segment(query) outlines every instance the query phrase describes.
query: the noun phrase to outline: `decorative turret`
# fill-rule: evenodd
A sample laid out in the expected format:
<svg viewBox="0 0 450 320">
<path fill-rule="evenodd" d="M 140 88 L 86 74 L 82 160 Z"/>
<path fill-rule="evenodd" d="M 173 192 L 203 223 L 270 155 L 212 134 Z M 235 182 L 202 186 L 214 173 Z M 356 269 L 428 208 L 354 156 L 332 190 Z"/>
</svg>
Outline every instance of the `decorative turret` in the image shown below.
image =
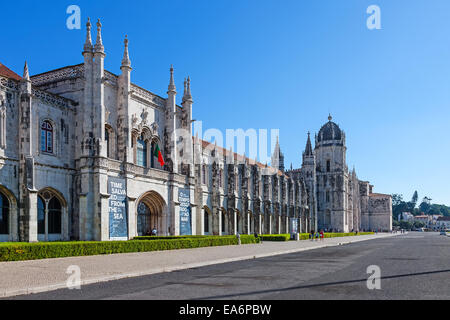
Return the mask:
<svg viewBox="0 0 450 320">
<path fill-rule="evenodd" d="M 102 36 L 101 31 L 102 25 L 100 21 L 100 19 L 98 19 L 97 24 L 97 34 L 96 43 L 94 47 L 94 50 L 95 52 L 104 53 L 104 47 L 102 41 Z"/>
<path fill-rule="evenodd" d="M 124 53 L 122 61 L 121 69 L 123 72 L 123 68 L 130 68 L 131 70 L 131 62 L 129 58 L 128 45 L 129 41 L 126 34 L 124 42 Z"/>
<path fill-rule="evenodd" d="M 171 65 L 170 72 L 170 82 L 168 88 L 168 93 L 170 96 L 170 93 L 174 94 L 178 93 L 176 91 L 176 87 L 174 81 L 174 70 L 173 65 Z"/>
<path fill-rule="evenodd" d="M 308 135 L 307 142 L 304 154 L 304 156 L 313 156 L 313 152 L 310 136 L 310 132 L 308 132 Z"/>
<path fill-rule="evenodd" d="M 276 144 L 275 147 L 274 152 L 271 159 L 271 166 L 276 169 L 280 170 L 284 172 L 285 169 L 284 164 L 284 156 L 282 152 L 281 151 L 279 143 L 279 137 L 277 136 Z"/>
<path fill-rule="evenodd" d="M 86 25 L 87 32 L 86 35 L 86 41 L 84 45 L 84 50 L 83 55 L 84 53 L 85 52 L 92 52 L 93 48 L 91 36 L 91 25 L 90 18 L 88 18 L 88 21 Z"/>
<path fill-rule="evenodd" d="M 21 92 L 25 94 L 31 94 L 32 90 L 31 89 L 31 84 L 32 84 L 30 79 L 28 65 L 26 61 L 25 62 L 23 76 L 21 82 Z"/>
<path fill-rule="evenodd" d="M 171 168 L 174 173 L 179 173 L 178 162 L 178 152 L 177 143 L 178 139 L 176 130 L 177 128 L 177 116 L 176 93 L 177 95 L 174 79 L 174 70 L 173 65 L 171 65 L 170 72 L 170 80 L 167 93 L 168 97 L 166 101 L 166 120 L 167 122 L 165 139 L 169 139 L 165 142 L 166 148 L 165 153 L 169 155 L 169 159 L 168 163 L 171 163 Z"/>
</svg>

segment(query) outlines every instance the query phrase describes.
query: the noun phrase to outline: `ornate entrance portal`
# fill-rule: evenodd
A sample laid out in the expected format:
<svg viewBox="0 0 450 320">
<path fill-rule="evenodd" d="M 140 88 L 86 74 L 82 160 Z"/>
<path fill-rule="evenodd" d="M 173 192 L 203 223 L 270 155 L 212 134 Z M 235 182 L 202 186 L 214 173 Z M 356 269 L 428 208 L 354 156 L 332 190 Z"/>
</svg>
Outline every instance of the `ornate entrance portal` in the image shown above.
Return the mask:
<svg viewBox="0 0 450 320">
<path fill-rule="evenodd" d="M 166 227 L 167 223 L 165 220 L 165 216 L 164 211 L 166 209 L 166 205 L 163 199 L 156 191 L 151 191 L 146 193 L 141 197 L 137 207 L 137 232 L 138 236 L 146 236 L 151 235 L 152 230 L 156 229 L 158 235 L 165 235 L 168 231 Z"/>
</svg>

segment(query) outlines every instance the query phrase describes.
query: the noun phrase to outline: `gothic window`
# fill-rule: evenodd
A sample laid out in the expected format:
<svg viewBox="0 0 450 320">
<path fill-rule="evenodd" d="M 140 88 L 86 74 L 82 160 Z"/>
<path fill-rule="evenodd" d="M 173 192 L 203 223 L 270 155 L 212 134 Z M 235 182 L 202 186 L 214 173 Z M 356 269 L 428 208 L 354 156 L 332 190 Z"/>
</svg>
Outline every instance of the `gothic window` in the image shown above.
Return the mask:
<svg viewBox="0 0 450 320">
<path fill-rule="evenodd" d="M 205 184 L 206 184 L 206 167 L 204 164 L 202 167 L 202 183 Z"/>
<path fill-rule="evenodd" d="M 2 193 L 0 193 L 0 234 L 9 234 L 9 202 L 6 196 Z"/>
<path fill-rule="evenodd" d="M 151 152 L 150 156 L 151 168 L 155 168 L 155 160 L 154 162 L 155 158 L 154 155 L 156 146 L 155 142 L 152 142 L 151 145 Z"/>
<path fill-rule="evenodd" d="M 49 202 L 48 207 L 48 233 L 51 234 L 60 234 L 61 232 L 61 208 L 62 210 L 61 204 L 57 198 L 53 197 Z"/>
<path fill-rule="evenodd" d="M 326 191 L 326 201 L 327 203 L 330 202 L 330 192 L 328 191 Z"/>
<path fill-rule="evenodd" d="M 330 160 L 327 160 L 327 172 L 330 172 L 331 170 L 331 164 Z"/>
<path fill-rule="evenodd" d="M 209 217 L 208 213 L 204 208 L 204 234 L 209 233 Z"/>
<path fill-rule="evenodd" d="M 47 240 L 49 234 L 61 234 L 62 230 L 62 205 L 59 199 L 55 195 L 48 191 L 44 191 L 42 194 L 38 195 L 38 201 L 37 205 L 38 213 L 38 234 L 45 235 L 45 239 Z"/>
<path fill-rule="evenodd" d="M 106 145 L 107 157 L 110 158 L 110 134 L 108 128 L 105 127 L 105 139 Z"/>
<path fill-rule="evenodd" d="M 225 230 L 225 223 L 226 225 L 225 219 L 225 215 L 223 211 L 222 210 L 221 216 L 222 222 L 222 227 L 221 229 L 223 230 L 221 230 L 224 234 Z"/>
<path fill-rule="evenodd" d="M 41 127 L 41 150 L 42 152 L 53 153 L 53 138 L 54 132 L 52 124 L 47 120 L 46 120 L 42 122 Z"/>
<path fill-rule="evenodd" d="M 223 188 L 222 181 L 222 169 L 220 169 L 218 174 L 219 176 L 218 178 L 219 184 L 220 189 L 222 186 Z"/>
<path fill-rule="evenodd" d="M 43 199 L 39 196 L 38 197 L 38 234 L 45 234 L 45 203 Z"/>
<path fill-rule="evenodd" d="M 6 107 L 2 106 L 1 108 L 0 106 L 0 148 L 5 148 L 6 146 Z"/>
<path fill-rule="evenodd" d="M 142 135 L 137 139 L 137 165 L 145 167 L 147 167 L 147 143 L 144 139 Z"/>
</svg>

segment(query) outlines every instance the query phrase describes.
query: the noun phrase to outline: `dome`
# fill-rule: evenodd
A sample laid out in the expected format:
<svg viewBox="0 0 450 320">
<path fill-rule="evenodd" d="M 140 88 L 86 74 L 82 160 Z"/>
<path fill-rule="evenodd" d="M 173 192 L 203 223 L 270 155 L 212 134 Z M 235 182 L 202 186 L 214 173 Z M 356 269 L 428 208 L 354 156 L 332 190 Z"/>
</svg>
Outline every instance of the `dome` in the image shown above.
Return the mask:
<svg viewBox="0 0 450 320">
<path fill-rule="evenodd" d="M 342 136 L 342 132 L 338 125 L 335 123 L 331 121 L 333 117 L 329 116 L 329 122 L 322 126 L 322 127 L 319 132 L 318 136 L 318 140 L 319 142 L 333 140 L 341 140 Z"/>
</svg>

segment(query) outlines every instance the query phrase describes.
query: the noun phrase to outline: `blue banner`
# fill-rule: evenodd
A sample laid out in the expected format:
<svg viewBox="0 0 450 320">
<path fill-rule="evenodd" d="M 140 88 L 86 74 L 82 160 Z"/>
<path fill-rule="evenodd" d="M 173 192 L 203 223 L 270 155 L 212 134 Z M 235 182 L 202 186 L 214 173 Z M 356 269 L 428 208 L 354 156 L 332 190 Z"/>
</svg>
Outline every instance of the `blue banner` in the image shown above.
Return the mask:
<svg viewBox="0 0 450 320">
<path fill-rule="evenodd" d="M 127 208 L 127 198 L 126 183 L 125 179 L 110 177 L 108 177 L 108 193 L 110 194 L 109 203 L 109 234 L 110 240 L 128 240 Z"/>
<path fill-rule="evenodd" d="M 180 235 L 192 235 L 191 218 L 190 193 L 190 189 L 179 189 L 179 193 L 180 213 L 179 212 L 180 220 Z"/>
</svg>

